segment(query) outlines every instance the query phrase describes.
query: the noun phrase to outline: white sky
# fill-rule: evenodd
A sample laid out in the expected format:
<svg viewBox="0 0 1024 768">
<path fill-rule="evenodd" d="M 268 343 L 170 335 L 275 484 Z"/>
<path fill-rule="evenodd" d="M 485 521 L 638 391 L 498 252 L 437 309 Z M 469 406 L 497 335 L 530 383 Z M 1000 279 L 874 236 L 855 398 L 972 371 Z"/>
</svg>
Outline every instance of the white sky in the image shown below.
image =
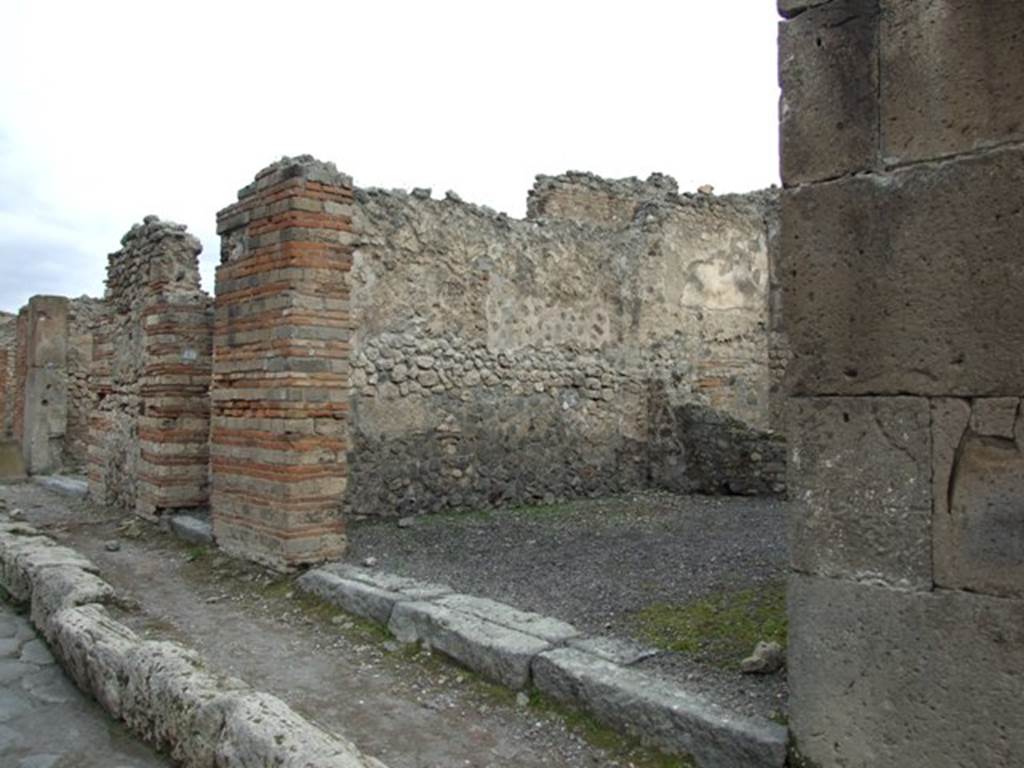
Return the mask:
<svg viewBox="0 0 1024 768">
<path fill-rule="evenodd" d="M 711 182 L 718 192 L 751 190 L 777 183 L 776 11 L 772 0 L 464 0 L 336 0 L 332 2 L 199 2 L 3 0 L 0 23 L 0 309 L 14 311 L 33 293 L 102 295 L 106 258 L 132 223 L 151 213 L 184 223 L 203 240 L 203 286 L 210 290 L 218 249 L 213 217 L 259 169 L 282 155 L 308 153 L 334 162 L 361 186 L 432 187 L 436 197 L 453 188 L 464 198 L 521 217 L 534 175 L 581 169 L 612 177 L 669 173 L 684 191 Z"/>
</svg>

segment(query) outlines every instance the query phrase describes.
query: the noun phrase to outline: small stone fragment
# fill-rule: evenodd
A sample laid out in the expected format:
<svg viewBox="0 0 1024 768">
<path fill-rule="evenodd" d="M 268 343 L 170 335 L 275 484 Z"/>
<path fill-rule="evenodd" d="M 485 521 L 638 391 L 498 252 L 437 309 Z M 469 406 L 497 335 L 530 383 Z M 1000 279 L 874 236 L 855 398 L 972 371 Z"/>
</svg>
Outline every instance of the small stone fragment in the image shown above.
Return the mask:
<svg viewBox="0 0 1024 768">
<path fill-rule="evenodd" d="M 741 671 L 746 674 L 770 674 L 776 672 L 783 666 L 785 658 L 783 650 L 780 643 L 759 641 L 752 654 L 741 662 Z"/>
<path fill-rule="evenodd" d="M 529 697 L 526 693 L 521 691 L 516 696 L 516 702 L 517 706 L 522 707 L 528 706 L 529 702 Z"/>
<path fill-rule="evenodd" d="M 116 552 L 120 550 L 121 546 L 119 542 L 115 540 L 110 540 L 105 543 L 105 549 L 110 552 Z"/>
<path fill-rule="evenodd" d="M 363 567 L 374 567 L 378 561 L 376 557 L 371 556 L 366 558 L 362 561 Z"/>
<path fill-rule="evenodd" d="M 400 528 L 410 528 L 414 526 L 416 521 L 414 516 L 407 516 L 402 518 L 397 521 L 397 526 Z"/>
</svg>

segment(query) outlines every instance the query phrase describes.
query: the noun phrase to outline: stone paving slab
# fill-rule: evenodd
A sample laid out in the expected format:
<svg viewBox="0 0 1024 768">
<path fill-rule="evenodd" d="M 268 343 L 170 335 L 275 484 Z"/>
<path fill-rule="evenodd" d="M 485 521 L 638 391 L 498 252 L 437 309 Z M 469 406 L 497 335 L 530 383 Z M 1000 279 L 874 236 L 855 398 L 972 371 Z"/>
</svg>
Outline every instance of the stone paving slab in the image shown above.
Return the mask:
<svg viewBox="0 0 1024 768">
<path fill-rule="evenodd" d="M 526 688 L 530 681 L 530 662 L 537 654 L 552 647 L 550 643 L 535 636 L 504 627 L 471 614 L 463 613 L 428 601 L 411 601 L 396 603 L 387 628 L 401 643 L 424 642 L 491 680 L 516 690 Z"/>
<path fill-rule="evenodd" d="M 538 654 L 532 665 L 533 683 L 542 693 L 564 702 L 581 705 L 605 723 L 639 736 L 671 752 L 689 754 L 696 758 L 701 768 L 759 768 L 782 767 L 786 758 L 787 729 L 776 724 L 737 717 L 671 684 L 635 670 L 628 669 L 573 648 L 561 648 Z"/>
<path fill-rule="evenodd" d="M 657 654 L 658 649 L 647 647 L 631 641 L 612 637 L 597 636 L 595 637 L 574 638 L 567 641 L 567 645 L 616 664 L 623 666 L 629 666 Z"/>
<path fill-rule="evenodd" d="M 51 475 L 47 476 L 36 476 L 32 478 L 34 482 L 47 488 L 68 495 L 85 497 L 88 493 L 88 483 L 86 479 L 77 477 L 58 475 Z"/>
<path fill-rule="evenodd" d="M 462 594 L 452 594 L 435 600 L 438 605 L 488 621 L 501 626 L 538 637 L 552 644 L 558 644 L 580 635 L 579 631 L 570 624 L 557 619 L 530 612 L 522 611 L 503 603 L 485 598 Z"/>
<path fill-rule="evenodd" d="M 196 544 L 212 544 L 214 540 L 212 525 L 209 520 L 185 514 L 170 516 L 168 523 L 168 527 L 178 538 Z"/>
<path fill-rule="evenodd" d="M 52 655 L 24 616 L 18 615 L 10 605 L 0 600 L 0 766 L 16 768 L 164 768 L 172 765 L 170 760 L 134 739 L 123 726 L 115 722 L 92 701 L 79 692 L 56 663 Z"/>
<path fill-rule="evenodd" d="M 336 575 L 342 578 L 372 585 L 380 589 L 400 593 L 412 599 L 425 600 L 437 598 L 454 592 L 449 586 L 401 576 L 394 574 L 341 563 L 332 563 L 319 569 Z"/>
<path fill-rule="evenodd" d="M 0 532 L 0 581 L 10 594 L 31 604 L 31 621 L 42 632 L 72 679 L 110 713 L 148 741 L 164 749 L 183 765 L 215 765 L 227 768 L 273 764 L 282 768 L 383 768 L 383 763 L 362 754 L 354 745 L 301 717 L 278 698 L 251 689 L 242 681 L 208 673 L 198 656 L 177 643 L 144 640 L 108 614 L 104 602 L 113 596 L 111 587 L 95 575 L 95 566 L 72 550 L 58 545 L 47 537 L 9 528 Z M 17 648 L 18 660 L 36 667 L 54 663 L 48 648 L 40 639 L 27 639 Z M 0 724 L 6 706 L 10 720 L 26 713 L 24 702 L 12 697 L 8 690 L 0 695 Z"/>
<path fill-rule="evenodd" d="M 297 578 L 296 584 L 299 589 L 314 595 L 354 615 L 371 620 L 383 625 L 388 625 L 395 603 L 411 599 L 400 592 L 384 589 L 373 584 L 344 578 L 324 570 L 314 569 Z"/>
<path fill-rule="evenodd" d="M 734 714 L 670 681 L 629 667 L 657 652 L 634 642 L 603 636 L 581 637 L 577 629 L 568 623 L 536 613 L 522 611 L 498 601 L 452 592 L 405 577 L 337 563 L 307 572 L 297 580 L 298 586 L 352 613 L 382 623 L 402 643 L 422 642 L 493 681 L 519 691 L 532 683 L 541 692 L 556 699 L 586 709 L 607 724 L 638 737 L 669 752 L 694 755 L 701 768 L 780 768 L 786 759 L 787 729 L 767 720 Z M 429 595 L 428 599 L 410 599 L 415 594 Z"/>
</svg>

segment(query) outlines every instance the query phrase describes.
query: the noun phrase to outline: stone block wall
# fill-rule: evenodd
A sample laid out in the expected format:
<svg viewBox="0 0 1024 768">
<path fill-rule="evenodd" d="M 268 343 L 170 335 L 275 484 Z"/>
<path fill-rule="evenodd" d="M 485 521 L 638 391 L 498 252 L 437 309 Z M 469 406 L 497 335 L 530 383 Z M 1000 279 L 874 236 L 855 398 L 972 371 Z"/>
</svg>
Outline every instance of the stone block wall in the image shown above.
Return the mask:
<svg viewBox="0 0 1024 768">
<path fill-rule="evenodd" d="M 1024 670 L 1024 422 L 1021 410 L 1024 273 L 1019 264 L 1024 245 L 1024 6 L 1015 0 L 900 2 L 893 0 L 784 0 L 780 40 L 783 193 L 781 243 L 786 321 L 794 357 L 787 376 L 792 499 L 789 670 L 791 724 L 798 765 L 887 768 L 1024 765 L 1024 707 L 1019 692 Z"/>
<path fill-rule="evenodd" d="M 201 245 L 183 226 L 149 216 L 122 237 L 122 248 L 109 256 L 106 298 L 94 317 L 90 380 L 95 404 L 89 424 L 89 488 L 95 501 L 153 519 L 170 510 L 206 506 L 209 497 L 208 448 L 212 320 L 211 299 L 200 289 L 198 261 Z"/>
<path fill-rule="evenodd" d="M 56 296 L 33 296 L 15 320 L 0 327 L 12 339 L 6 350 L 5 369 L 9 377 L 7 401 L 3 408 L 5 430 L 20 442 L 27 470 L 34 474 L 61 472 L 74 473 L 82 471 L 87 461 L 88 427 L 93 401 L 89 380 L 92 340 L 91 329 L 101 302 L 85 297 L 71 300 Z"/>
<path fill-rule="evenodd" d="M 773 433 L 773 389 L 771 324 L 769 242 L 774 226 L 774 192 L 742 196 L 680 195 L 670 177 L 613 181 L 575 173 L 539 179 L 529 198 L 529 218 L 519 221 L 461 201 L 453 193 L 438 201 L 426 191 L 357 190 L 352 282 L 352 437 L 346 505 L 355 515 L 397 514 L 536 501 L 653 487 L 682 491 L 772 493 L 784 489 L 784 447 Z"/>
<path fill-rule="evenodd" d="M 19 313 L 18 334 L 16 408 L 19 412 L 15 427 L 26 469 L 30 474 L 43 474 L 61 471 L 64 465 L 64 442 L 69 404 L 67 367 L 69 302 L 67 298 L 56 296 L 33 296 Z"/>
<path fill-rule="evenodd" d="M 215 533 L 222 548 L 281 568 L 340 555 L 344 542 L 341 506 L 347 484 L 350 330 L 348 274 L 351 266 L 352 181 L 329 164 L 302 157 L 278 162 L 260 172 L 253 183 L 239 191 L 238 202 L 218 213 L 218 232 L 222 237 L 221 263 L 217 271 L 211 434 L 212 509 Z"/>
<path fill-rule="evenodd" d="M 13 412 L 11 417 L 12 433 L 14 439 L 20 443 L 24 436 L 24 409 L 25 383 L 28 367 L 28 309 L 24 307 L 19 310 L 15 324 L 15 347 L 14 377 L 12 385 L 12 402 Z"/>
<path fill-rule="evenodd" d="M 95 406 L 95 398 L 89 379 L 92 363 L 93 340 L 92 333 L 98 317 L 102 310 L 102 300 L 84 297 L 69 300 L 67 355 L 66 359 L 68 406 L 63 448 L 63 469 L 67 472 L 85 472 L 88 460 L 89 428 L 90 417 Z"/>
<path fill-rule="evenodd" d="M 0 439 L 13 435 L 13 424 L 15 393 L 15 363 L 17 355 L 17 315 L 0 312 Z"/>
</svg>

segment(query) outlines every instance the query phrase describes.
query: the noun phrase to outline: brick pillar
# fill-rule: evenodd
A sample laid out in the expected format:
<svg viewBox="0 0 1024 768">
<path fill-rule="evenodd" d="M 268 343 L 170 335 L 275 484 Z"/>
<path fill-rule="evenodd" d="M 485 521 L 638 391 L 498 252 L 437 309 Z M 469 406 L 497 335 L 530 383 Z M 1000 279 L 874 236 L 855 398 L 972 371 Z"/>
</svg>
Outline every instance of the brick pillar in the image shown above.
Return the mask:
<svg viewBox="0 0 1024 768">
<path fill-rule="evenodd" d="M 222 257 L 216 281 L 211 440 L 212 511 L 217 542 L 228 551 L 281 568 L 340 556 L 345 542 L 339 509 L 346 486 L 346 428 L 349 394 L 349 273 L 351 266 L 352 181 L 329 165 L 306 156 L 277 162 L 259 173 L 253 183 L 239 191 L 239 201 L 218 213 L 218 232 L 222 237 Z"/>
<path fill-rule="evenodd" d="M 798 766 L 896 768 L 1024 765 L 1024 416 L 1024 214 L 1024 4 L 1018 1 L 780 0 L 785 16 L 780 38 L 783 191 L 781 240 L 786 319 L 794 354 L 788 373 L 792 574 L 789 590 L 791 721 Z"/>
<path fill-rule="evenodd" d="M 111 436 L 115 427 L 116 410 L 107 407 L 114 394 L 112 368 L 116 330 L 115 319 L 116 311 L 107 300 L 95 319 L 92 329 L 92 349 L 89 373 L 89 383 L 95 406 L 89 416 L 89 441 L 87 449 L 87 470 L 89 493 L 92 500 L 101 505 L 114 504 L 114 495 L 109 483 L 111 466 L 118 461 L 112 449 Z"/>
<path fill-rule="evenodd" d="M 169 509 L 207 507 L 209 494 L 209 388 L 211 372 L 212 308 L 208 297 L 198 293 L 185 296 L 165 296 L 157 303 L 146 307 L 141 314 L 145 360 L 139 384 L 141 407 L 138 428 L 140 448 L 137 513 L 153 518 Z"/>
<path fill-rule="evenodd" d="M 123 236 L 121 249 L 109 255 L 106 298 L 92 331 L 90 383 L 95 404 L 90 420 L 89 471 L 90 495 L 101 504 L 152 519 L 176 509 L 206 507 L 209 498 L 208 451 L 212 331 L 212 301 L 200 288 L 198 260 L 202 245 L 184 226 L 150 216 Z"/>
</svg>

